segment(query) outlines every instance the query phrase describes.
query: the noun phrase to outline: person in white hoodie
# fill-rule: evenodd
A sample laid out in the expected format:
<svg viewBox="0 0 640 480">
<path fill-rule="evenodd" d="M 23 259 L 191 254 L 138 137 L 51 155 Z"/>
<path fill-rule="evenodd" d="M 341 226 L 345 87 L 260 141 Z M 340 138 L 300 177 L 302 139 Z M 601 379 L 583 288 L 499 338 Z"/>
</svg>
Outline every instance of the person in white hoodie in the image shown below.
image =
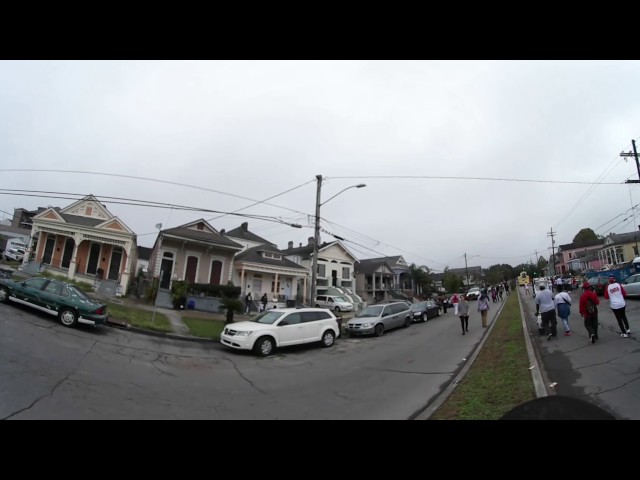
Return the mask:
<svg viewBox="0 0 640 480">
<path fill-rule="evenodd" d="M 611 308 L 615 316 L 621 330 L 621 336 L 624 338 L 628 338 L 631 333 L 625 311 L 626 304 L 625 299 L 627 295 L 622 285 L 616 282 L 615 276 L 611 275 L 609 277 L 609 284 L 604 292 L 606 299 L 609 299 Z"/>
</svg>

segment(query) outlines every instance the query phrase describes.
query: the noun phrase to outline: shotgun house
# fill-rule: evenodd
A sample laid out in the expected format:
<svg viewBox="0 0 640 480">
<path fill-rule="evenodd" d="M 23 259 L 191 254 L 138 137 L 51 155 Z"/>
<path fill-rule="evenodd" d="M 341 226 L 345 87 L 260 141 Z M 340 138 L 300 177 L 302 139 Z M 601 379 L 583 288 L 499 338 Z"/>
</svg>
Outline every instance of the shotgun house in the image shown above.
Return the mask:
<svg viewBox="0 0 640 480">
<path fill-rule="evenodd" d="M 33 256 L 36 265 L 44 265 L 49 270 L 64 275 L 69 279 L 96 284 L 114 285 L 113 292 L 125 295 L 128 287 L 132 271 L 137 261 L 137 250 L 136 235 L 119 218 L 112 215 L 96 197 L 90 195 L 64 208 L 50 207 L 32 217 L 31 237 L 28 244 L 29 248 L 23 260 L 23 270 Z"/>
</svg>

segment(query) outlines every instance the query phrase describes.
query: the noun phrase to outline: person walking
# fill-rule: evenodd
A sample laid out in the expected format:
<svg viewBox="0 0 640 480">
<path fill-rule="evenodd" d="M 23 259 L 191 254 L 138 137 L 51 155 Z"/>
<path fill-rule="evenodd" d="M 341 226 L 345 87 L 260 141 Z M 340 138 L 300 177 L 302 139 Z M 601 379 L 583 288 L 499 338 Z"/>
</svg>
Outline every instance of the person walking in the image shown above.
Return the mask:
<svg viewBox="0 0 640 480">
<path fill-rule="evenodd" d="M 455 292 L 451 299 L 451 303 L 453 304 L 454 308 L 454 315 L 457 316 L 458 316 L 458 306 L 460 299 L 458 292 Z"/>
<path fill-rule="evenodd" d="M 624 338 L 628 338 L 631 333 L 625 311 L 626 305 L 625 299 L 627 294 L 622 285 L 617 283 L 614 275 L 609 275 L 609 283 L 604 292 L 605 296 L 610 302 L 610 306 L 615 316 L 621 331 L 621 336 Z"/>
<path fill-rule="evenodd" d="M 564 291 L 564 285 L 557 285 L 558 291 L 555 297 L 554 302 L 556 307 L 558 318 L 559 316 L 562 321 L 565 331 L 564 336 L 570 336 L 570 329 L 568 319 L 570 312 L 571 302 L 571 298 L 568 293 Z"/>
<path fill-rule="evenodd" d="M 262 310 L 263 312 L 266 311 L 266 307 L 268 302 L 268 298 L 267 293 L 264 293 L 262 297 L 261 298 Z"/>
<path fill-rule="evenodd" d="M 250 310 L 252 299 L 250 291 L 245 297 L 245 313 L 248 314 L 250 313 Z"/>
<path fill-rule="evenodd" d="M 481 294 L 478 300 L 478 304 L 477 308 L 481 315 L 482 323 L 482 327 L 487 327 L 487 320 L 488 312 L 490 309 L 489 302 L 489 298 L 487 294 L 487 290 L 483 289 Z"/>
<path fill-rule="evenodd" d="M 527 295 L 531 294 L 530 293 L 529 288 L 529 284 L 527 281 L 524 286 L 526 296 Z"/>
<path fill-rule="evenodd" d="M 459 316 L 461 323 L 462 331 L 462 335 L 465 335 L 466 332 L 468 332 L 469 308 L 469 304 L 465 296 L 460 296 L 460 299 L 457 305 L 457 313 Z"/>
<path fill-rule="evenodd" d="M 553 337 L 557 337 L 557 331 L 556 327 L 557 323 L 555 308 L 554 297 L 551 291 L 546 289 L 544 283 L 540 283 L 539 287 L 539 291 L 535 298 L 536 298 L 536 316 L 540 313 L 542 322 L 542 327 L 549 341 Z"/>
<path fill-rule="evenodd" d="M 584 325 L 587 330 L 591 344 L 595 343 L 598 339 L 598 311 L 597 306 L 600 302 L 598 296 L 591 289 L 589 283 L 585 281 L 582 286 L 583 290 L 579 300 L 579 310 L 580 314 L 584 319 Z"/>
</svg>

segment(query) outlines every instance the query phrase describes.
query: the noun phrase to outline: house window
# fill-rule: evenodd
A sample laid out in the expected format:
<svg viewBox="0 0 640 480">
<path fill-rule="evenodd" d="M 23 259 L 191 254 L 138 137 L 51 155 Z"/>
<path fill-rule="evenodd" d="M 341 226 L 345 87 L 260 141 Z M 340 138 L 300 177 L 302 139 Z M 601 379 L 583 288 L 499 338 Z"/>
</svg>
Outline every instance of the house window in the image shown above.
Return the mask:
<svg viewBox="0 0 640 480">
<path fill-rule="evenodd" d="M 350 278 L 350 269 L 347 267 L 343 267 L 342 270 L 342 277 L 343 279 L 347 279 Z"/>
<path fill-rule="evenodd" d="M 204 230 L 204 224 L 201 222 L 197 224 L 197 230 Z"/>
<path fill-rule="evenodd" d="M 90 206 L 86 206 L 85 212 L 86 216 L 91 216 L 92 214 L 92 207 Z"/>
<path fill-rule="evenodd" d="M 275 283 L 276 282 L 272 281 L 271 286 L 271 292 L 274 293 L 279 293 L 280 287 L 280 283 L 278 280 L 277 286 L 277 290 L 274 292 Z"/>
<path fill-rule="evenodd" d="M 633 249 L 634 251 L 634 255 L 637 256 L 639 255 L 639 250 L 638 246 L 634 246 Z"/>
<path fill-rule="evenodd" d="M 318 276 L 323 277 L 325 277 L 326 266 L 324 264 L 322 265 L 318 265 L 318 273 L 317 271 Z"/>
<path fill-rule="evenodd" d="M 280 260 L 282 259 L 282 255 L 276 253 L 268 252 L 263 252 L 264 259 L 265 258 L 270 258 Z"/>
</svg>

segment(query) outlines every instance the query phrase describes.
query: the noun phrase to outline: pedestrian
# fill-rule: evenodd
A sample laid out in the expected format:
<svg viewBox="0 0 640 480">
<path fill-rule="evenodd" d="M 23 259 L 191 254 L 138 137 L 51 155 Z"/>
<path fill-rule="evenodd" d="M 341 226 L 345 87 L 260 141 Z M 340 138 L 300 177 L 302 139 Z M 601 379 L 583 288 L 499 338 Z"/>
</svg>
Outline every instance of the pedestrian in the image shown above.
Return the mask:
<svg viewBox="0 0 640 480">
<path fill-rule="evenodd" d="M 465 335 L 465 332 L 468 332 L 469 310 L 469 304 L 465 296 L 461 296 L 459 302 L 456 304 L 457 308 L 457 314 L 460 318 L 462 330 L 462 334 Z"/>
<path fill-rule="evenodd" d="M 250 291 L 245 297 L 245 313 L 248 314 L 250 313 L 250 310 L 252 299 Z"/>
<path fill-rule="evenodd" d="M 262 311 L 265 311 L 268 301 L 267 293 L 264 293 L 262 297 L 261 296 Z"/>
<path fill-rule="evenodd" d="M 440 303 L 443 309 L 443 315 L 446 315 L 447 313 L 448 304 L 448 300 L 442 295 L 440 297 Z"/>
<path fill-rule="evenodd" d="M 570 336 L 570 328 L 568 320 L 570 313 L 571 299 L 568 293 L 564 291 L 564 285 L 557 285 L 558 291 L 555 297 L 554 301 L 557 311 L 557 315 L 562 321 L 565 331 L 564 336 Z"/>
<path fill-rule="evenodd" d="M 580 314 L 584 319 L 584 325 L 587 330 L 591 344 L 595 343 L 598 339 L 598 311 L 597 306 L 600 302 L 598 296 L 591 290 L 589 282 L 585 281 L 582 286 L 583 292 L 579 300 L 579 310 Z"/>
<path fill-rule="evenodd" d="M 458 306 L 460 299 L 458 292 L 455 292 L 451 299 L 451 303 L 453 304 L 454 308 L 454 315 L 457 316 L 458 316 L 459 306 Z"/>
<path fill-rule="evenodd" d="M 558 287 L 563 285 L 562 277 L 560 276 L 558 276 L 555 281 L 556 289 L 556 291 L 561 291 L 557 289 L 559 288 Z"/>
<path fill-rule="evenodd" d="M 557 331 L 556 327 L 557 323 L 553 293 L 545 288 L 545 284 L 540 282 L 539 291 L 536 297 L 536 316 L 541 313 L 542 326 L 549 341 L 553 337 L 557 337 Z"/>
<path fill-rule="evenodd" d="M 483 289 L 481 294 L 478 300 L 478 304 L 477 308 L 481 315 L 482 323 L 482 327 L 487 327 L 487 320 L 488 312 L 490 309 L 489 302 L 489 298 L 487 294 L 487 290 Z"/>
<path fill-rule="evenodd" d="M 529 283 L 527 282 L 524 287 L 525 287 L 525 294 L 528 295 L 530 294 L 529 287 Z"/>
<path fill-rule="evenodd" d="M 604 292 L 604 297 L 610 301 L 610 306 L 615 316 L 621 331 L 621 337 L 628 338 L 631 333 L 625 311 L 626 305 L 625 299 L 627 294 L 623 286 L 617 283 L 614 275 L 609 275 L 609 283 Z"/>
</svg>

